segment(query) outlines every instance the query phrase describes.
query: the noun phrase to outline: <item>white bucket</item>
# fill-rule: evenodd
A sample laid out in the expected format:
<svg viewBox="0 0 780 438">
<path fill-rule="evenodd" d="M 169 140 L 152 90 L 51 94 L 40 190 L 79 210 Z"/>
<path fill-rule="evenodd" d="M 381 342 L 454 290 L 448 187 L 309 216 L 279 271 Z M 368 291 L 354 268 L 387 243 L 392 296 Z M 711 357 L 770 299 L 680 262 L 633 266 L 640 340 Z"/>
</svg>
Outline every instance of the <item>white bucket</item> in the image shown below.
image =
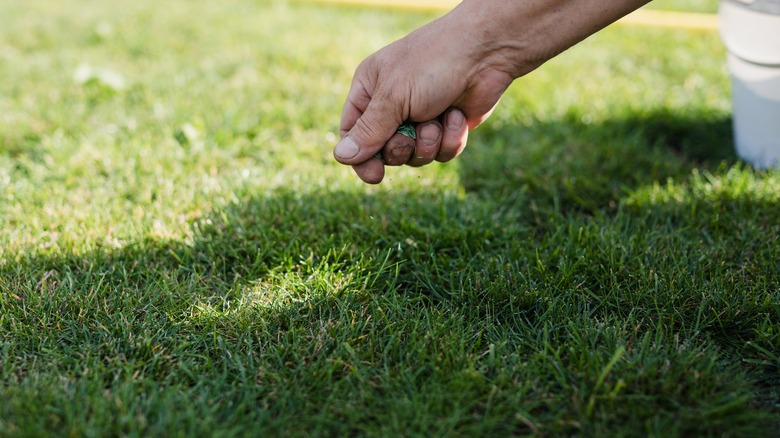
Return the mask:
<svg viewBox="0 0 780 438">
<path fill-rule="evenodd" d="M 732 81 L 733 116 L 736 150 L 740 157 L 757 168 L 780 167 L 780 0 L 721 0 L 719 13 L 721 36 L 728 51 L 728 63 Z"/>
</svg>

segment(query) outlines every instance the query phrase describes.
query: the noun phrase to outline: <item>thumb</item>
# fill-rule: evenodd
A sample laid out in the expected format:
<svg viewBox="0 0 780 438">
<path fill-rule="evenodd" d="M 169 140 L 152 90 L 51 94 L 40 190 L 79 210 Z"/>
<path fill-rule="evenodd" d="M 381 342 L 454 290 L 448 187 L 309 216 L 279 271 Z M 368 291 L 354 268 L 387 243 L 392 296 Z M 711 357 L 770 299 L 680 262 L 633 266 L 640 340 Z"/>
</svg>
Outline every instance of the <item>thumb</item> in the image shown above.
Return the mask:
<svg viewBox="0 0 780 438">
<path fill-rule="evenodd" d="M 336 145 L 334 149 L 334 156 L 336 160 L 344 164 L 358 164 L 364 162 L 372 157 L 382 149 L 387 141 L 394 135 L 399 125 L 404 121 L 397 108 L 393 108 L 389 99 L 375 98 L 368 104 L 365 112 L 357 119 L 349 131 Z"/>
</svg>

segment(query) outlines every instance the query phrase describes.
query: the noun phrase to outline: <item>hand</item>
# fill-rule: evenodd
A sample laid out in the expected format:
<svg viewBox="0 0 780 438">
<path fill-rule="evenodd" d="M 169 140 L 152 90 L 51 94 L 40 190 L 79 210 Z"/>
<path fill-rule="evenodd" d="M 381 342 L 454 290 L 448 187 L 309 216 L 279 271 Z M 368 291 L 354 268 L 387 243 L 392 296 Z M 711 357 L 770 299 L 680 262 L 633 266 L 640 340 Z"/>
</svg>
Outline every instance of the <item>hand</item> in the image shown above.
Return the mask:
<svg viewBox="0 0 780 438">
<path fill-rule="evenodd" d="M 335 158 L 341 163 L 351 165 L 362 180 L 369 183 L 379 183 L 384 178 L 384 164 L 420 166 L 436 161 L 445 162 L 459 155 L 465 147 L 469 129 L 474 129 L 488 117 L 514 77 L 497 63 L 491 63 L 491 54 L 486 52 L 486 47 L 463 28 L 469 26 L 452 13 L 423 27 L 368 57 L 357 69 L 343 110 L 340 129 L 342 138 L 334 150 Z M 395 133 L 398 126 L 406 120 L 417 121 L 416 141 Z M 376 157 L 381 152 L 382 159 Z"/>
</svg>

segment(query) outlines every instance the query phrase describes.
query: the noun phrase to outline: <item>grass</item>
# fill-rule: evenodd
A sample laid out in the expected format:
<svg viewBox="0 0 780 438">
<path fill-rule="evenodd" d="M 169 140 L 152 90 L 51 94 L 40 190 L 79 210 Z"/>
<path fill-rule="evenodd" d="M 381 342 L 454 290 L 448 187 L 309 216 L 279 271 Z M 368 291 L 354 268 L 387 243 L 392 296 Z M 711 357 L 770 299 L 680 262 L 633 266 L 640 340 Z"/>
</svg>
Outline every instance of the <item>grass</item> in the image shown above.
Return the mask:
<svg viewBox="0 0 780 438">
<path fill-rule="evenodd" d="M 716 13 L 718 8 L 719 0 L 651 0 L 645 7 L 653 9 L 690 12 L 709 13 Z"/>
<path fill-rule="evenodd" d="M 716 34 L 621 26 L 608 29 L 517 82 L 490 121 L 471 135 L 471 146 L 457 162 L 420 169 L 392 168 L 384 185 L 368 188 L 330 158 L 341 104 L 354 66 L 368 53 L 430 19 L 430 15 L 269 2 L 141 1 L 114 4 L 77 1 L 0 2 L 0 222 L 0 436 L 142 436 L 405 435 L 771 436 L 780 424 L 780 207 L 780 172 L 755 172 L 732 153 L 729 87 L 722 46 Z"/>
</svg>

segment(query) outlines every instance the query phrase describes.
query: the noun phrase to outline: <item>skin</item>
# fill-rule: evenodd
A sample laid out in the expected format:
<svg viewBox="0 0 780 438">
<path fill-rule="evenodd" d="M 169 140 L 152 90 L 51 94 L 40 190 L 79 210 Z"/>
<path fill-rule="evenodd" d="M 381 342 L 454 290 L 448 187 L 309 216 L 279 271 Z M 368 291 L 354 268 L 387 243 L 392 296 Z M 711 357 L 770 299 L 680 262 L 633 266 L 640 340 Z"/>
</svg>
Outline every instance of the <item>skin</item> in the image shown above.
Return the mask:
<svg viewBox="0 0 780 438">
<path fill-rule="evenodd" d="M 511 83 L 578 42 L 646 3 L 648 0 L 464 0 L 448 14 L 424 26 L 366 58 L 357 68 L 343 109 L 340 128 L 341 139 L 334 149 L 334 158 L 342 164 L 350 165 L 363 181 L 373 184 L 381 182 L 387 165 L 424 166 L 434 161 L 445 162 L 457 157 L 465 148 L 469 132 L 488 118 Z M 397 127 L 406 120 L 417 122 L 417 139 L 413 140 L 396 133 Z"/>
</svg>

